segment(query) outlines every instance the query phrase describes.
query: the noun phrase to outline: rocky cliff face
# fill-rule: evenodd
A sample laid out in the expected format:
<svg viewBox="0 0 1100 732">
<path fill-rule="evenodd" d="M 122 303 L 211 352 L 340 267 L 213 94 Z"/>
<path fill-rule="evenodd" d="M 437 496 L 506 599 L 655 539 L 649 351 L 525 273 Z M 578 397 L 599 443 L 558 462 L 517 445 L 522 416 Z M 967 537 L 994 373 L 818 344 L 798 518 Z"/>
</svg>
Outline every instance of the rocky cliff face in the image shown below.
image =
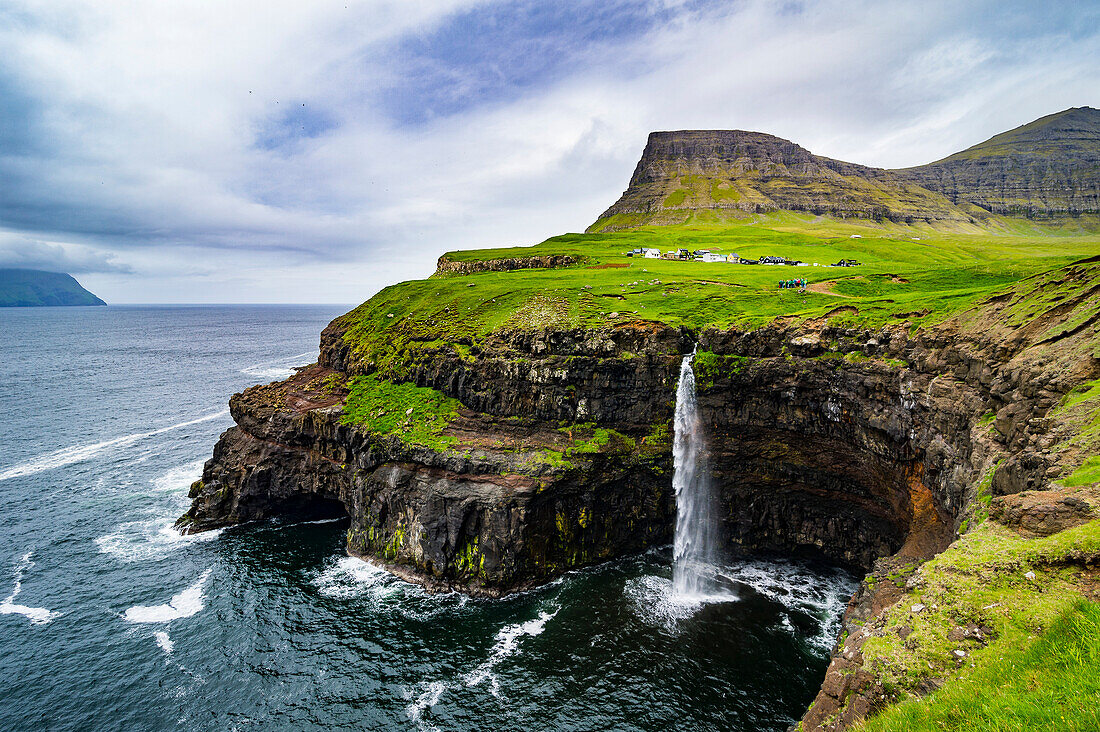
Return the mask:
<svg viewBox="0 0 1100 732">
<path fill-rule="evenodd" d="M 998 460 L 993 489 L 1005 494 L 1042 486 L 1063 468 L 1049 453 L 1051 424 L 1043 416 L 1072 385 L 1100 374 L 1100 360 L 1065 357 L 1058 367 L 1029 356 L 1038 331 L 988 327 L 1002 303 L 986 304 L 981 328 L 959 320 L 911 335 L 903 324 L 874 331 L 835 328 L 825 321 L 747 331 L 683 331 L 655 324 L 629 324 L 603 330 L 502 332 L 482 343 L 476 359 L 461 358 L 453 348 L 425 348 L 405 373 L 409 380 L 459 399 L 467 409 L 447 428 L 458 444 L 442 452 L 375 435 L 342 421 L 342 392 L 325 389 L 330 377 L 367 371 L 343 338 L 340 320 L 325 331 L 321 363 L 283 382 L 236 394 L 230 404 L 237 427 L 224 434 L 194 491 L 195 503 L 183 523 L 198 530 L 289 512 L 342 510 L 350 516 L 349 550 L 381 560 L 424 583 L 495 595 L 549 579 L 562 571 L 668 540 L 671 524 L 669 429 L 680 355 L 697 341 L 700 406 L 712 433 L 712 468 L 723 499 L 725 540 L 732 550 L 817 554 L 865 569 L 886 555 L 928 556 L 947 545 L 964 519 L 978 477 Z M 577 423 L 592 423 L 614 435 L 602 444 L 574 450 Z M 1043 344 L 1044 360 L 1073 342 L 1071 338 Z M 978 418 L 996 414 L 992 428 Z"/>
<path fill-rule="evenodd" d="M 832 215 L 844 218 L 892 219 L 901 221 L 930 220 L 969 221 L 970 215 L 943 197 L 890 172 L 814 155 L 793 142 L 759 132 L 733 131 L 652 132 L 626 191 L 601 217 L 594 227 L 606 230 L 650 223 L 681 223 L 689 212 L 709 209 L 758 213 L 782 209 Z M 611 217 L 629 215 L 618 222 Z"/>
<path fill-rule="evenodd" d="M 957 205 L 971 204 L 993 213 L 1039 219 L 1047 219 L 1100 213 L 1100 110 L 1084 107 L 1069 109 L 996 136 L 984 142 L 931 164 L 894 172 L 923 187 L 944 195 Z"/>
<path fill-rule="evenodd" d="M 489 260 L 455 261 L 444 255 L 437 260 L 436 274 L 454 274 L 465 275 L 487 271 L 511 271 L 520 269 L 566 267 L 576 264 L 581 260 L 577 257 L 566 255 L 555 255 L 520 257 L 513 257 Z"/>
</svg>

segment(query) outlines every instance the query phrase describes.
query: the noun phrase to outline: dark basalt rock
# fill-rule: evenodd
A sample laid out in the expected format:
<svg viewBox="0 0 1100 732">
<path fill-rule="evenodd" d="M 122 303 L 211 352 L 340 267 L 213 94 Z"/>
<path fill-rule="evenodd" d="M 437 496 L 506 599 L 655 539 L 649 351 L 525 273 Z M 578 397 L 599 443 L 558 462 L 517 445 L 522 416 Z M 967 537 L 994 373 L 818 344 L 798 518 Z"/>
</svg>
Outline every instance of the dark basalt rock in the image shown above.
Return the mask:
<svg viewBox="0 0 1100 732">
<path fill-rule="evenodd" d="M 436 274 L 452 274 L 465 275 L 488 271 L 509 271 L 521 269 L 540 268 L 558 268 L 571 266 L 580 263 L 580 258 L 568 255 L 540 255 L 525 257 L 517 257 L 488 260 L 454 261 L 443 255 L 438 259 L 437 264 Z"/>
<path fill-rule="evenodd" d="M 699 379 L 700 410 L 711 431 L 711 465 L 724 510 L 723 530 L 729 550 L 817 554 L 865 569 L 885 555 L 927 556 L 945 547 L 955 533 L 977 478 L 1008 451 L 993 479 L 998 493 L 1043 482 L 1050 468 L 1035 441 L 1043 433 L 1041 415 L 1057 393 L 1076 382 L 1012 360 L 1016 353 L 995 336 L 967 335 L 946 328 L 910 335 L 903 325 L 871 331 L 830 327 L 828 323 L 698 333 L 647 323 L 590 332 L 582 330 L 502 332 L 483 342 L 476 361 L 459 360 L 451 349 L 428 352 L 409 372 L 409 379 L 461 400 L 472 412 L 462 430 L 470 446 L 443 453 L 376 436 L 341 423 L 339 401 L 306 388 L 334 368 L 351 374 L 363 368 L 342 338 L 339 320 L 323 335 L 321 363 L 281 384 L 250 389 L 230 401 L 237 427 L 223 435 L 195 493 L 188 528 L 200 530 L 338 502 L 350 516 L 349 550 L 378 559 L 428 584 L 496 595 L 549 579 L 563 571 L 668 540 L 672 522 L 670 424 L 680 355 L 695 340 L 718 360 Z M 634 447 L 572 459 L 570 467 L 552 467 L 541 458 L 547 446 L 529 435 L 579 421 L 592 421 L 632 437 Z M 526 419 L 526 447 L 517 453 L 485 445 L 514 427 L 499 418 Z M 998 413 L 996 431 L 976 431 L 977 414 Z M 655 425 L 663 427 L 663 437 L 645 442 Z M 858 353 L 855 363 L 834 356 L 839 353 Z"/>
</svg>

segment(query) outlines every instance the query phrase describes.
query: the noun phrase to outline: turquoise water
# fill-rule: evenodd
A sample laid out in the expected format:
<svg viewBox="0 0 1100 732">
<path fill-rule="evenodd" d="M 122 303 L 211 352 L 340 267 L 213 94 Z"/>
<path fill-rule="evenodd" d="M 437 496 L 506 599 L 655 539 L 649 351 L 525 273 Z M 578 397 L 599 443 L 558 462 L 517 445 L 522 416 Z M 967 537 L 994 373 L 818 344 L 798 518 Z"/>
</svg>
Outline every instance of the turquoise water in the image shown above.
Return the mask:
<svg viewBox="0 0 1100 732">
<path fill-rule="evenodd" d="M 783 729 L 800 716 L 821 682 L 840 613 L 854 586 L 851 576 L 831 567 L 760 560 L 732 563 L 723 569 L 726 600 L 692 608 L 669 601 L 671 551 L 663 549 L 567 576 L 544 589 L 499 601 L 473 600 L 457 594 L 434 596 L 344 554 L 344 523 L 259 523 L 192 537 L 176 536 L 170 524 L 187 507 L 186 494 L 221 431 L 232 424 L 224 407 L 234 390 L 287 375 L 291 366 L 315 361 L 318 333 L 343 307 L 139 307 L 0 309 L 0 497 L 0 728 L 21 730 L 300 729 L 580 730 Z"/>
</svg>

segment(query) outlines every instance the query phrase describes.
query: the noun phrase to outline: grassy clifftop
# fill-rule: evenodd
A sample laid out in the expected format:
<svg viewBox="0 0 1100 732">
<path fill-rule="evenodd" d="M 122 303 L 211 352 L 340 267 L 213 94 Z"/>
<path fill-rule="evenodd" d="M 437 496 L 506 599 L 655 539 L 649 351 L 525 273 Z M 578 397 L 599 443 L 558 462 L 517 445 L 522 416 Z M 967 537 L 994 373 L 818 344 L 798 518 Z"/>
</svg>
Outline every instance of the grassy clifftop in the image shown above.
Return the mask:
<svg viewBox="0 0 1100 732">
<path fill-rule="evenodd" d="M 533 247 L 452 252 L 445 255 L 452 261 L 470 262 L 564 254 L 580 261 L 568 267 L 437 275 L 388 287 L 344 317 L 349 345 L 364 352 L 390 352 L 409 343 L 475 341 L 500 328 L 601 327 L 632 321 L 651 321 L 697 329 L 709 326 L 753 328 L 780 318 L 810 319 L 832 313 L 836 323 L 872 326 L 905 321 L 914 326 L 940 321 L 1018 280 L 1100 252 L 1100 235 L 1077 235 L 1026 229 L 995 235 L 943 233 L 930 226 L 858 226 L 788 213 L 765 217 L 757 224 L 639 228 L 625 232 L 559 235 Z M 809 263 L 805 267 L 728 264 L 625 257 L 635 247 L 704 249 L 751 258 L 774 254 Z M 778 287 L 779 280 L 803 278 L 810 283 L 805 293 Z M 844 259 L 857 259 L 862 265 L 849 268 L 823 266 Z"/>
</svg>

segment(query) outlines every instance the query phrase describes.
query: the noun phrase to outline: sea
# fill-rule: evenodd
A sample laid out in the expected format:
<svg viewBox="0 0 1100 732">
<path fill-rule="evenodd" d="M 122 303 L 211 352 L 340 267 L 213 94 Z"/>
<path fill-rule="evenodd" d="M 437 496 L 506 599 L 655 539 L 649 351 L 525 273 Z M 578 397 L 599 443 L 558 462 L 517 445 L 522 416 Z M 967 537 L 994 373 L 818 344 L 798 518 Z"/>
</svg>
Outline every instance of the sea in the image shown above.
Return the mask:
<svg viewBox="0 0 1100 732">
<path fill-rule="evenodd" d="M 344 306 L 130 306 L 0 309 L 0 730 L 784 730 L 801 716 L 820 684 L 855 577 L 838 567 L 770 559 L 727 561 L 715 569 L 726 589 L 710 597 L 681 602 L 671 592 L 671 550 L 668 546 L 569 574 L 545 587 L 501 600 L 473 599 L 462 594 L 431 594 L 345 553 L 346 519 L 316 522 L 264 521 L 184 538 L 172 528 L 220 433 L 232 425 L 226 403 L 234 391 L 288 376 L 294 367 L 316 361 L 319 332 Z"/>
</svg>

